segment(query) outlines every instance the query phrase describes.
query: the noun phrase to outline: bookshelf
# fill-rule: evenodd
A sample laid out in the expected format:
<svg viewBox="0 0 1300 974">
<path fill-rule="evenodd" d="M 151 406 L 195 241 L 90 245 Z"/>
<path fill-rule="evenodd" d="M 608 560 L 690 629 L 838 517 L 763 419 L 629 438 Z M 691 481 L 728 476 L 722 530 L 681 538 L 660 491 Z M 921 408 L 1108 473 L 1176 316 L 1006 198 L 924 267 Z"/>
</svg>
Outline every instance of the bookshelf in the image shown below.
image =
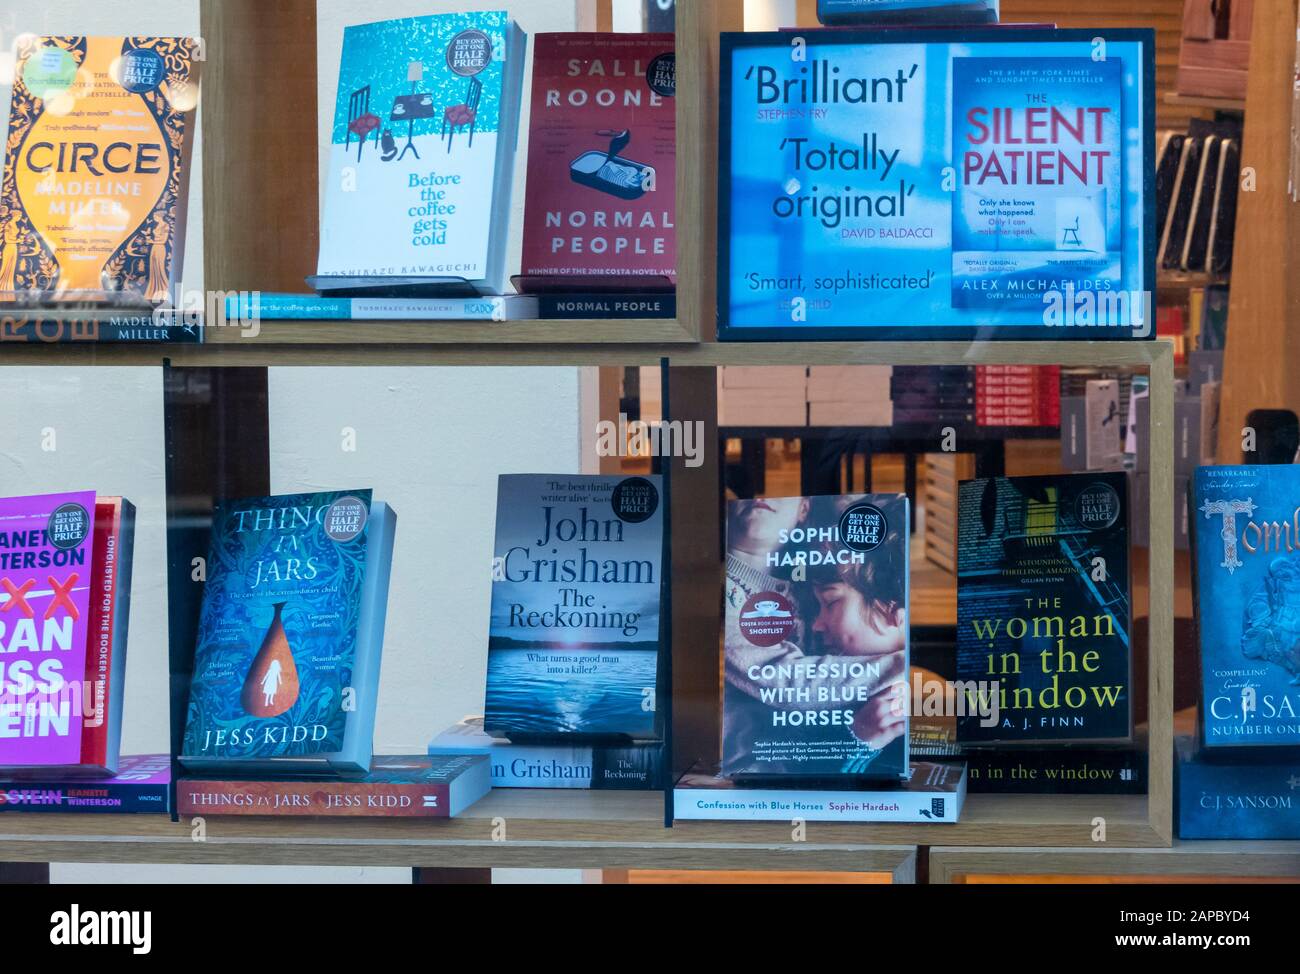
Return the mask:
<svg viewBox="0 0 1300 974">
<path fill-rule="evenodd" d="M 1250 840 L 1194 842 L 1175 841 L 1171 846 L 1138 850 L 1119 850 L 1111 848 L 1077 849 L 1054 848 L 1040 849 L 932 847 L 929 851 L 929 878 L 931 883 L 996 882 L 1028 882 L 1032 881 L 1129 883 L 1282 881 L 1295 882 L 1300 873 L 1300 843 Z"/>
<path fill-rule="evenodd" d="M 498 791 L 451 822 L 210 818 L 203 841 L 195 841 L 192 824 L 151 816 L 10 815 L 0 819 L 0 862 L 72 861 L 369 864 L 479 868 L 490 866 L 897 871 L 922 846 L 1052 849 L 1092 847 L 1093 818 L 1106 817 L 1108 846 L 1138 849 L 1168 848 L 1172 840 L 1173 519 L 1165 498 L 1173 492 L 1173 354 L 1168 342 L 855 342 L 717 343 L 714 339 L 718 33 L 743 25 L 742 0 L 680 0 L 677 13 L 679 278 L 677 319 L 520 322 L 265 322 L 256 338 L 209 328 L 205 344 L 173 346 L 5 345 L 0 365 L 144 367 L 166 369 L 207 369 L 215 379 L 213 400 L 170 428 L 169 522 L 178 532 L 204 500 L 224 493 L 258 493 L 268 463 L 265 409 L 248 409 L 264 393 L 268 366 L 667 365 L 666 416 L 705 423 L 705 442 L 717 442 L 715 368 L 724 365 L 905 364 L 1052 364 L 1135 368 L 1151 373 L 1151 508 L 1148 568 L 1150 761 L 1148 797 L 971 795 L 956 825 L 809 825 L 807 841 L 793 842 L 789 824 L 680 822 L 664 828 L 664 795 L 614 792 Z M 206 287 L 224 290 L 298 290 L 314 267 L 317 247 L 315 3 L 311 0 L 202 0 L 202 30 L 207 50 L 202 111 Z M 678 767 L 717 750 L 720 677 L 717 657 L 720 476 L 716 454 L 696 468 L 671 460 L 672 564 L 672 672 L 674 743 Z M 172 653 L 184 653 L 188 609 L 172 597 Z M 250 118 L 242 109 L 255 96 L 267 104 Z M 226 418 L 241 425 L 239 443 L 232 442 Z"/>
</svg>

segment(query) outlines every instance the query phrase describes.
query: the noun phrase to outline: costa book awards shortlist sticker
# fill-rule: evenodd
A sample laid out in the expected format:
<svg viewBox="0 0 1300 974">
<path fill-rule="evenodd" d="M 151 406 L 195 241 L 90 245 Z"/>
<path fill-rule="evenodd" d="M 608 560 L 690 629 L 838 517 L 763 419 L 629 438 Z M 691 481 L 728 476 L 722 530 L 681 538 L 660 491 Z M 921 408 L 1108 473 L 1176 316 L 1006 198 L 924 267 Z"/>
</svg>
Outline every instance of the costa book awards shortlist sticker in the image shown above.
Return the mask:
<svg viewBox="0 0 1300 974">
<path fill-rule="evenodd" d="M 791 603 L 778 592 L 764 591 L 751 596 L 742 607 L 738 624 L 742 635 L 750 643 L 764 647 L 776 645 L 792 635 L 795 625 L 795 615 Z"/>
</svg>

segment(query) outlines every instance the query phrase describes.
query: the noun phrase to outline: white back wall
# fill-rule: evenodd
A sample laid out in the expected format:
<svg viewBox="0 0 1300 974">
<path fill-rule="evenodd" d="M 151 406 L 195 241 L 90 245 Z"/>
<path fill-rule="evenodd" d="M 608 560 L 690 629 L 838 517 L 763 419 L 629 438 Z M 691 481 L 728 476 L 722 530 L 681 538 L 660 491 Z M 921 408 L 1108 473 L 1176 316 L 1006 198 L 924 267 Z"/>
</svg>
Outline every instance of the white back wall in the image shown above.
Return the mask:
<svg viewBox="0 0 1300 974">
<path fill-rule="evenodd" d="M 314 369 L 274 368 L 269 371 L 272 490 L 284 491 L 343 486 L 371 486 L 398 511 L 398 537 L 390 599 L 376 740 L 378 750 L 422 750 L 433 732 L 482 706 L 496 474 L 579 470 L 579 369 Z M 0 398 L 24 407 L 0 427 L 0 493 L 13 494 L 86 487 L 130 496 L 140 510 L 133 591 L 123 748 L 136 753 L 168 750 L 164 501 L 161 377 L 156 369 L 0 368 Z M 0 0 L 0 48 L 7 52 L 18 33 L 196 35 L 199 29 L 198 0 L 47 0 Z M 489 2 L 319 0 L 318 9 L 319 113 L 322 151 L 333 110 L 343 25 L 387 18 L 494 6 Z M 263 867 L 218 871 L 213 867 L 173 867 L 165 871 L 168 882 L 257 881 L 370 882 L 407 880 L 406 870 L 315 869 L 298 873 Z M 202 154 L 195 144 L 184 278 L 188 287 L 202 287 Z M 575 0 L 531 0 L 512 5 L 524 31 L 573 30 L 577 24 Z M 93 882 L 109 875 L 128 882 L 162 873 L 55 863 L 54 881 Z M 517 268 L 527 139 L 521 138 L 513 201 L 511 268 Z M 0 56 L 0 104 L 8 105 L 13 61 Z M 343 451 L 342 427 L 356 430 L 356 452 Z M 56 431 L 55 450 L 42 450 L 42 430 Z"/>
</svg>

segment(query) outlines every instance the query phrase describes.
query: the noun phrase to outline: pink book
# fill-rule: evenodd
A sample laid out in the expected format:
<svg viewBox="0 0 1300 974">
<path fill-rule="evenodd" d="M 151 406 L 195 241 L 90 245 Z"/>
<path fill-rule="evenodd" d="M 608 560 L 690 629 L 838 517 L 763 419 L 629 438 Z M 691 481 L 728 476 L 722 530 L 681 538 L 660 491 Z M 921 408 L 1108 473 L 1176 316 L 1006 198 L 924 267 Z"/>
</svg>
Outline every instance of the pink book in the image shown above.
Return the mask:
<svg viewBox="0 0 1300 974">
<path fill-rule="evenodd" d="M 93 535 L 96 500 L 95 492 L 85 491 L 16 498 L 0 498 L 0 768 L 70 768 L 82 765 L 82 714 L 84 709 L 90 593 L 93 567 Z"/>
</svg>

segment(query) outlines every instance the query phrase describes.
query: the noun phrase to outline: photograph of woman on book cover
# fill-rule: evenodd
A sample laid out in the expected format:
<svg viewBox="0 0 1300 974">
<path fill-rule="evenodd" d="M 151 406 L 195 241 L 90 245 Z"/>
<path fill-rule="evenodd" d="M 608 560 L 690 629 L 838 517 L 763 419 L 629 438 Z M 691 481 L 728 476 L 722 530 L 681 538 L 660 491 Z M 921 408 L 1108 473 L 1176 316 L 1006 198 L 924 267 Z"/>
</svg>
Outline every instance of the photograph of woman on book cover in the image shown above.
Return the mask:
<svg viewBox="0 0 1300 974">
<path fill-rule="evenodd" d="M 729 775 L 787 775 L 826 776 L 863 774 L 894 742 L 901 742 L 906 728 L 903 694 L 907 671 L 906 564 L 893 565 L 896 538 L 868 555 L 859 572 L 840 575 L 837 565 L 799 570 L 782 564 L 784 551 L 798 546 L 781 542 L 804 529 L 837 524 L 840 510 L 860 497 L 784 498 L 760 497 L 732 502 L 729 507 L 725 591 L 723 773 Z M 828 727 L 792 723 L 794 712 L 853 710 L 852 721 Z M 870 668 L 822 667 L 838 656 L 869 656 Z M 755 615 L 775 620 L 761 631 L 780 632 L 780 639 L 754 639 Z M 842 546 L 830 541 L 813 549 L 837 551 Z M 897 743 L 897 765 L 903 765 L 903 743 Z M 789 612 L 789 621 L 774 621 Z M 825 702 L 850 699 L 850 704 Z"/>
</svg>

